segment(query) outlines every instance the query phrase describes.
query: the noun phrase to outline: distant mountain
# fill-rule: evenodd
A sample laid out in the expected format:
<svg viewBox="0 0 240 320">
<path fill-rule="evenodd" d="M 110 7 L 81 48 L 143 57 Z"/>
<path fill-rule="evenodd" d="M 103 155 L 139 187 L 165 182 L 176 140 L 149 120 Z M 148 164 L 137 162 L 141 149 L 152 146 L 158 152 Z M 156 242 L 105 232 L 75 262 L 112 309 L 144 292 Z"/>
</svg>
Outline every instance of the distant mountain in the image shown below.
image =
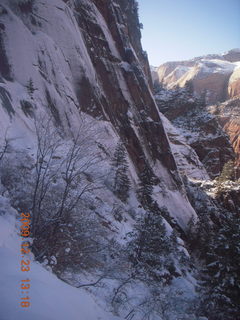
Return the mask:
<svg viewBox="0 0 240 320">
<path fill-rule="evenodd" d="M 152 75 L 154 83 L 159 83 L 168 89 L 171 89 L 179 87 L 183 87 L 190 81 L 193 87 L 194 93 L 199 96 L 204 96 L 206 100 L 207 104 L 213 104 L 218 102 L 222 102 L 230 98 L 235 97 L 240 94 L 240 49 L 233 49 L 221 55 L 214 54 L 197 57 L 193 59 L 185 61 L 166 62 L 152 71 Z"/>
</svg>

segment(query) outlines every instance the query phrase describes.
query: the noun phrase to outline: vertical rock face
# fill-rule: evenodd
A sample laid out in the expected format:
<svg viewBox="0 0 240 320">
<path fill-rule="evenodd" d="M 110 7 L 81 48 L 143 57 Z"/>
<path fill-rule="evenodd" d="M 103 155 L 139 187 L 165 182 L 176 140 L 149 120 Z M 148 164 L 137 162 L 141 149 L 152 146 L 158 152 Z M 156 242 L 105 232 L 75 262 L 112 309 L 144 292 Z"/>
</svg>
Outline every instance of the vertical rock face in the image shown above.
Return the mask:
<svg viewBox="0 0 240 320">
<path fill-rule="evenodd" d="M 159 160 L 163 161 L 164 165 L 170 169 L 175 170 L 176 166 L 170 151 L 168 143 L 161 120 L 154 101 L 151 95 L 146 77 L 150 74 L 147 58 L 141 48 L 139 22 L 137 16 L 137 6 L 135 1 L 95 1 L 89 7 L 89 2 L 83 1 L 79 1 L 76 9 L 77 13 L 77 20 L 81 30 L 83 30 L 83 34 L 90 58 L 95 69 L 97 78 L 97 82 L 101 88 L 102 95 L 100 103 L 101 107 L 93 110 L 90 102 L 85 105 L 85 111 L 95 116 L 99 115 L 111 121 L 126 144 L 128 150 L 131 155 L 136 167 L 141 171 L 144 166 L 144 155 L 140 140 L 140 135 L 145 143 L 146 151 L 154 161 Z M 79 103 L 81 100 L 81 92 L 79 94 Z M 81 91 L 81 84 L 79 84 L 79 91 Z M 100 19 L 103 25 L 99 24 Z"/>
</svg>

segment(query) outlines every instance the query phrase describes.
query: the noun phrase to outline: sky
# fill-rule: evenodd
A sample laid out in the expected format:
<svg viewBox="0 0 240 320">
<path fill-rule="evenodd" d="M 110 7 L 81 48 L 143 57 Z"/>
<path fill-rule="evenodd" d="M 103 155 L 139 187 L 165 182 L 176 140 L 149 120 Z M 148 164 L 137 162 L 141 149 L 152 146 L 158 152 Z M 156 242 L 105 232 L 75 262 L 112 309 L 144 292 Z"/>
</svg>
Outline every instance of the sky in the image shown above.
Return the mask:
<svg viewBox="0 0 240 320">
<path fill-rule="evenodd" d="M 142 41 L 143 49 L 147 51 L 149 59 L 151 65 L 156 66 L 168 61 L 173 61 L 184 60 L 207 54 L 218 53 L 222 53 L 234 48 L 240 48 L 240 0 L 138 0 L 139 4 L 139 13 L 140 21 L 143 25 L 142 36 Z"/>
</svg>

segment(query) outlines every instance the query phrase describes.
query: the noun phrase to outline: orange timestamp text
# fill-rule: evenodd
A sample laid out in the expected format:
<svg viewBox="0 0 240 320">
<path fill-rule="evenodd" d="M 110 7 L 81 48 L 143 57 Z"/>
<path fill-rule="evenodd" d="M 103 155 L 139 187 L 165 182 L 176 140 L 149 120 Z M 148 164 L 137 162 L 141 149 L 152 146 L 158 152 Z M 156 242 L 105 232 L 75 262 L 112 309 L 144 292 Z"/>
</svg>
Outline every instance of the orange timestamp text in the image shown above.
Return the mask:
<svg viewBox="0 0 240 320">
<path fill-rule="evenodd" d="M 28 239 L 30 236 L 30 230 L 31 218 L 30 213 L 21 213 L 20 222 L 21 222 L 20 229 L 20 234 L 22 238 L 21 246 L 20 250 L 21 254 L 21 258 L 20 267 L 22 272 L 27 275 L 27 272 L 31 271 L 30 270 L 30 261 L 27 257 L 31 250 L 30 249 L 30 239 Z M 20 287 L 21 291 L 21 297 L 20 306 L 24 308 L 28 308 L 30 305 L 30 299 L 29 295 L 30 287 L 30 280 L 26 275 L 26 278 L 22 280 L 21 281 Z"/>
</svg>

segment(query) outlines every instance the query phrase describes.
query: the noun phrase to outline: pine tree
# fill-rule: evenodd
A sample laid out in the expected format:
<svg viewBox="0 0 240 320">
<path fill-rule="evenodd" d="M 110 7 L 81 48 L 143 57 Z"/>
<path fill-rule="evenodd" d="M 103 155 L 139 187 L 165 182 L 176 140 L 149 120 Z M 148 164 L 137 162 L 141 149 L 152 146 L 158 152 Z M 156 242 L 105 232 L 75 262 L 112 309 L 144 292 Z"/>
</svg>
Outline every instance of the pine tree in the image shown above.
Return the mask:
<svg viewBox="0 0 240 320">
<path fill-rule="evenodd" d="M 210 320 L 235 320 L 240 319 L 240 248 L 240 219 L 239 214 L 227 212 L 223 217 L 220 225 L 210 239 L 207 254 L 207 264 L 202 273 L 202 292 L 201 307 Z"/>
<path fill-rule="evenodd" d="M 187 82 L 186 80 L 185 86 L 186 90 L 189 95 L 193 95 L 194 91 L 194 86 L 192 80 L 188 80 Z"/>
<path fill-rule="evenodd" d="M 231 160 L 226 163 L 225 164 L 219 177 L 218 178 L 218 183 L 220 184 L 224 182 L 233 178 L 234 170 L 234 161 Z"/>
<path fill-rule="evenodd" d="M 36 89 L 34 86 L 32 78 L 30 78 L 26 86 L 28 92 L 31 97 L 32 97 L 33 94 Z"/>
<path fill-rule="evenodd" d="M 139 184 L 138 188 L 137 193 L 138 198 L 141 204 L 147 209 L 152 208 L 150 208 L 153 202 L 151 195 L 152 195 L 154 182 L 153 180 L 154 176 L 152 171 L 148 164 L 145 164 L 144 170 L 140 173 L 139 178 Z"/>
<path fill-rule="evenodd" d="M 34 3 L 35 0 L 13 0 L 13 2 L 15 2 L 19 7 L 21 11 L 26 12 L 26 13 L 31 12 L 33 11 L 33 7 Z"/>
<path fill-rule="evenodd" d="M 174 238 L 170 239 L 167 234 L 166 228 L 161 215 L 150 212 L 147 212 L 143 219 L 138 222 L 134 230 L 131 234 L 131 240 L 129 244 L 130 260 L 133 264 L 135 270 L 138 277 L 143 278 L 146 280 L 151 280 L 163 282 L 172 279 L 171 271 L 174 269 L 174 263 L 172 258 L 171 260 L 171 255 L 175 250 L 177 246 L 175 242 L 174 246 L 171 242 Z"/>
<path fill-rule="evenodd" d="M 117 145 L 112 161 L 112 166 L 114 170 L 114 174 L 113 191 L 116 196 L 121 200 L 124 202 L 126 202 L 129 196 L 130 182 L 129 178 L 128 177 L 128 171 L 127 156 L 126 151 L 124 146 L 120 141 Z"/>
</svg>

